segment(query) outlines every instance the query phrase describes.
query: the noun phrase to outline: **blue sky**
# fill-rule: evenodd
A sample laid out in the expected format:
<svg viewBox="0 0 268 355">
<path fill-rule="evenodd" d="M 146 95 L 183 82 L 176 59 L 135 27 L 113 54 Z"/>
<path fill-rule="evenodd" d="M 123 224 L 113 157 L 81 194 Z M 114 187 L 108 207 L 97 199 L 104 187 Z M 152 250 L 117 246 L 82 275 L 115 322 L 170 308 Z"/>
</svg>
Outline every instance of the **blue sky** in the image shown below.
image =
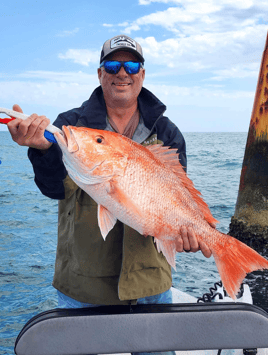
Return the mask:
<svg viewBox="0 0 268 355">
<path fill-rule="evenodd" d="M 142 46 L 145 58 L 146 76 L 144 86 L 150 90 L 168 106 L 167 115 L 184 132 L 248 131 L 260 64 L 268 29 L 268 0 L 135 0 L 130 2 L 121 0 L 103 1 L 90 0 L 18 1 L 11 0 L 0 2 L 0 36 L 1 40 L 0 73 L 0 107 L 11 108 L 14 103 L 20 104 L 26 114 L 35 113 L 46 115 L 53 122 L 59 113 L 81 105 L 98 85 L 97 72 L 101 47 L 105 40 L 119 34 L 126 34 L 137 40 Z M 0 130 L 5 128 L 1 125 Z"/>
</svg>

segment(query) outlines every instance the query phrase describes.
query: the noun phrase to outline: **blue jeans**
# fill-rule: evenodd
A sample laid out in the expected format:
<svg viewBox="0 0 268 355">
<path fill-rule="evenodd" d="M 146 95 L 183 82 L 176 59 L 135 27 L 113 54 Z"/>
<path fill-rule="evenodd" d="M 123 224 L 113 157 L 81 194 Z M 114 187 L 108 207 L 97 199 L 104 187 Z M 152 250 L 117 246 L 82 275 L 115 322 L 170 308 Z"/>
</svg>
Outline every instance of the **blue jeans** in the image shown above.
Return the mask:
<svg viewBox="0 0 268 355">
<path fill-rule="evenodd" d="M 172 302 L 172 292 L 170 288 L 168 291 L 162 293 L 157 295 L 140 298 L 137 300 L 137 304 L 171 304 Z M 94 307 L 98 306 L 100 305 L 79 302 L 65 295 L 59 291 L 57 291 L 58 295 L 58 307 L 61 308 L 73 308 Z M 138 353 L 132 353 L 132 355 L 175 355 L 175 351 L 168 351 L 166 352 L 154 352 L 146 353 L 142 352 Z"/>
</svg>

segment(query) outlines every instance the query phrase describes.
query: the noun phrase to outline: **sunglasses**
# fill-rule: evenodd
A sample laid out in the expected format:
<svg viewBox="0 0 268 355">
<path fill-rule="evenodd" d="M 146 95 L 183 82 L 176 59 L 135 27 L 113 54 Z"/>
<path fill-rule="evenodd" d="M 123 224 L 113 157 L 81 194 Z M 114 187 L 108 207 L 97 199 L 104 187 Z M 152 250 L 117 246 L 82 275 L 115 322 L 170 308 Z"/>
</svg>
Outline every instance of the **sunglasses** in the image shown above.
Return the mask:
<svg viewBox="0 0 268 355">
<path fill-rule="evenodd" d="M 104 67 L 105 71 L 110 74 L 117 74 L 120 70 L 123 65 L 123 67 L 127 74 L 136 74 L 139 72 L 140 68 L 143 68 L 143 64 L 141 62 L 127 61 L 103 61 L 100 65 L 100 67 Z"/>
</svg>

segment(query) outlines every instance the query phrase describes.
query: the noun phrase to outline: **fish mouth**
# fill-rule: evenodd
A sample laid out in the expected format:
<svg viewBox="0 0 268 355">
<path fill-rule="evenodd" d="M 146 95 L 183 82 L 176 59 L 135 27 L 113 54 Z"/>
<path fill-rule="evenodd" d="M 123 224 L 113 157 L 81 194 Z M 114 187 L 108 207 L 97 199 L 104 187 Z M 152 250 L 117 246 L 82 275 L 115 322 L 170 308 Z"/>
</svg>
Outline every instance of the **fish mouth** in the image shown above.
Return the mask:
<svg viewBox="0 0 268 355">
<path fill-rule="evenodd" d="M 62 126 L 62 134 L 55 134 L 59 144 L 66 148 L 71 153 L 73 153 L 79 150 L 79 147 L 76 140 L 72 130 L 71 127 L 67 126 Z"/>
<path fill-rule="evenodd" d="M 67 142 L 66 135 L 63 131 L 62 129 L 61 132 L 56 132 L 55 131 L 54 136 L 56 139 L 57 143 L 61 146 L 67 147 Z"/>
</svg>

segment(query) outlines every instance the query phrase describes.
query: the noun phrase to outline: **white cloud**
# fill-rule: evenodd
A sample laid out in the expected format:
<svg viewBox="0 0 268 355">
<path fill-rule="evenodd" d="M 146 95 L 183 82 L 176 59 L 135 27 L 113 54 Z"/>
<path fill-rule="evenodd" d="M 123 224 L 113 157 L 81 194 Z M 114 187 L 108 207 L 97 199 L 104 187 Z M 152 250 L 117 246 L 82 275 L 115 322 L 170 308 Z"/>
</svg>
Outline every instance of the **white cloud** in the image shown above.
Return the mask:
<svg viewBox="0 0 268 355">
<path fill-rule="evenodd" d="M 129 35 L 139 30 L 146 34 L 151 29 L 149 37 L 134 37 L 142 46 L 146 63 L 151 63 L 176 70 L 176 73 L 210 71 L 209 76 L 214 80 L 223 80 L 229 76 L 238 78 L 247 77 L 254 77 L 257 69 L 244 64 L 251 62 L 255 64 L 260 62 L 267 31 L 268 15 L 268 3 L 264 0 L 206 0 L 158 0 L 140 0 L 139 4 L 148 6 L 155 2 L 167 4 L 167 9 L 143 16 L 131 22 L 127 21 L 116 24 L 102 24 L 112 31 L 118 30 Z M 64 53 L 59 54 L 59 58 L 72 61 L 78 64 L 87 66 L 91 63 L 98 63 L 99 57 L 99 51 L 92 51 L 85 49 L 70 49 Z M 151 26 L 165 30 L 155 32 Z"/>
<path fill-rule="evenodd" d="M 215 76 L 211 77 L 209 80 L 221 81 L 227 78 L 237 78 L 241 79 L 248 78 L 255 78 L 257 79 L 259 71 L 259 64 L 255 63 L 247 65 L 239 65 L 226 69 L 221 70 L 217 70 L 214 72 Z"/>
<path fill-rule="evenodd" d="M 26 105 L 43 105 L 59 108 L 68 108 L 80 106 L 82 102 L 86 100 L 90 96 L 92 92 L 99 84 L 97 75 L 89 75 L 81 72 L 75 73 L 67 72 L 67 73 L 39 71 L 29 71 L 31 72 L 22 73 L 12 80 L 4 80 L 0 81 L 0 102 L 22 103 Z"/>
<path fill-rule="evenodd" d="M 119 23 L 118 26 L 123 27 L 125 27 L 129 25 L 129 23 L 127 22 L 122 22 L 124 23 Z"/>
<path fill-rule="evenodd" d="M 2 107 L 12 108 L 14 103 L 18 103 L 23 109 L 26 114 L 30 114 L 34 112 L 41 114 L 45 114 L 53 122 L 59 113 L 76 107 L 80 107 L 83 102 L 89 98 L 93 91 L 99 84 L 97 74 L 91 75 L 81 72 L 64 72 L 42 71 L 28 71 L 12 77 L 0 75 L 0 101 Z M 0 130 L 7 130 L 5 125 L 1 125 Z"/>
<path fill-rule="evenodd" d="M 81 72 L 28 71 L 20 74 L 12 80 L 5 80 L 0 81 L 0 102 L 18 101 L 27 104 L 45 105 L 55 107 L 76 107 L 88 98 L 92 92 L 99 84 L 97 75 L 91 75 Z M 214 106 L 215 100 L 219 101 L 229 99 L 231 100 L 241 98 L 252 98 L 255 93 L 246 91 L 229 92 L 223 87 L 219 85 L 215 85 L 206 87 L 196 86 L 190 87 L 175 85 L 166 85 L 154 84 L 149 80 L 144 86 L 150 90 L 166 104 L 170 105 L 192 105 L 193 99 L 196 106 Z M 213 97 L 213 102 L 210 101 Z"/>
<path fill-rule="evenodd" d="M 207 132 L 224 131 L 230 132 L 234 130 L 247 132 L 254 99 L 254 91 L 230 91 L 224 87 L 216 86 L 203 86 L 181 87 L 177 85 L 163 85 L 147 84 L 146 87 L 150 90 L 163 102 L 167 105 L 167 115 L 183 132 L 194 131 L 203 131 Z"/>
<path fill-rule="evenodd" d="M 140 26 L 136 23 L 133 23 L 133 24 L 125 28 L 124 31 L 125 34 L 130 35 L 132 31 L 136 31 L 140 30 Z"/>
<path fill-rule="evenodd" d="M 0 81 L 0 102 L 3 107 L 11 107 L 15 103 L 19 103 L 26 113 L 30 114 L 34 111 L 46 114 L 52 121 L 56 118 L 58 113 L 65 111 L 74 107 L 78 107 L 90 96 L 93 91 L 99 84 L 97 75 L 92 75 L 81 72 L 28 71 L 20 74 L 16 77 L 10 78 L 3 77 Z M 175 120 L 181 116 L 177 113 L 190 110 L 194 108 L 195 112 L 199 112 L 198 119 L 203 120 L 203 127 L 206 127 L 207 109 L 211 118 L 211 109 L 217 111 L 220 107 L 222 112 L 230 110 L 236 112 L 243 108 L 243 110 L 251 111 L 254 96 L 254 92 L 240 91 L 231 91 L 220 85 L 209 85 L 205 86 L 197 85 L 191 87 L 175 85 L 156 85 L 151 82 L 150 78 L 145 83 L 145 87 L 152 91 L 161 100 L 167 105 L 172 119 Z M 193 129 L 193 125 L 189 123 L 181 117 L 181 120 L 176 123 L 186 131 Z M 198 109 L 199 107 L 204 112 L 202 117 Z M 234 118 L 228 116 L 228 122 L 226 124 Z M 231 126 L 225 129 L 232 130 Z M 216 129 L 212 126 L 211 131 Z M 246 125 L 248 124 L 248 120 L 246 120 Z"/>
<path fill-rule="evenodd" d="M 94 51 L 86 49 L 68 49 L 66 53 L 64 54 L 60 53 L 58 56 L 60 59 L 71 60 L 75 63 L 80 64 L 84 66 L 88 66 L 90 62 L 91 63 L 96 64 L 99 62 L 100 55 L 100 51 Z"/>
<path fill-rule="evenodd" d="M 155 37 L 137 38 L 137 40 L 142 46 L 146 62 L 150 62 L 155 64 L 172 68 L 178 73 L 205 71 L 221 72 L 221 76 L 227 77 L 227 72 L 234 77 L 239 77 L 236 72 L 243 72 L 243 77 L 256 75 L 256 68 L 259 67 L 264 46 L 267 29 L 265 25 L 259 25 L 254 27 L 249 27 L 243 30 L 234 32 L 233 31 L 221 33 L 205 33 L 193 35 L 189 37 L 180 38 L 176 37 L 167 39 L 162 41 L 157 41 Z M 229 68 L 235 68 L 231 72 Z"/>
<path fill-rule="evenodd" d="M 154 2 L 165 3 L 172 2 L 169 0 L 139 0 L 139 4 L 142 5 L 149 5 Z M 175 2 L 177 1 L 172 1 Z"/>
<path fill-rule="evenodd" d="M 180 32 L 178 28 L 174 27 L 178 23 L 186 23 L 194 21 L 195 17 L 194 14 L 184 12 L 182 8 L 176 7 L 171 7 L 164 11 L 159 11 L 139 18 L 127 27 L 126 27 L 124 31 L 129 34 L 133 31 L 137 31 L 143 26 L 151 25 L 160 26 L 165 28 L 176 33 Z"/>
<path fill-rule="evenodd" d="M 79 32 L 79 28 L 75 28 L 74 30 L 68 30 L 62 31 L 55 36 L 59 37 L 69 37 L 74 35 Z"/>
<path fill-rule="evenodd" d="M 53 82 L 69 83 L 82 84 L 87 84 L 91 82 L 96 82 L 97 73 L 97 71 L 95 75 L 93 74 L 88 74 L 81 71 L 77 72 L 64 72 L 44 71 L 26 71 L 26 72 L 18 74 L 16 78 L 23 79 L 35 79 L 40 82 L 46 81 Z"/>
<path fill-rule="evenodd" d="M 139 0 L 139 4 L 142 5 L 149 5 L 152 3 L 162 3 L 166 4 L 170 3 L 172 4 L 176 4 L 179 6 L 184 6 L 186 7 L 193 4 L 206 4 L 204 5 L 210 4 L 214 5 L 215 4 L 215 0 L 202 0 L 202 3 L 196 0 Z M 240 9 L 249 8 L 255 5 L 262 6 L 263 6 L 267 5 L 266 0 L 236 0 L 235 2 L 232 0 L 217 0 L 217 5 L 224 6 L 230 6 L 240 8 Z"/>
<path fill-rule="evenodd" d="M 173 6 L 162 11 L 158 11 L 139 18 L 132 22 L 125 30 L 130 33 L 136 29 L 137 30 L 144 26 L 152 25 L 156 26 L 160 26 L 170 31 L 174 32 L 174 34 L 187 35 L 204 31 L 213 32 L 228 30 L 240 29 L 245 26 L 258 24 L 260 20 L 263 21 L 268 21 L 267 9 L 268 11 L 268 4 L 263 1 L 251 0 L 238 0 L 234 2 L 231 0 L 204 0 L 201 2 L 197 0 L 175 0 L 173 1 L 157 1 L 164 3 L 172 3 Z M 144 0 L 139 2 L 142 5 L 148 5 L 154 1 Z"/>
<path fill-rule="evenodd" d="M 155 0 L 140 0 L 139 4 L 148 6 L 153 3 L 160 3 L 167 4 L 167 8 L 162 11 L 157 11 L 127 23 L 123 32 L 129 35 L 136 31 L 143 31 L 143 33 L 152 33 L 147 37 L 139 37 L 135 38 L 142 46 L 146 62 L 174 69 L 178 73 L 207 71 L 213 80 L 222 80 L 229 77 L 243 78 L 256 76 L 256 65 L 260 63 L 267 32 L 268 16 L 268 4 L 266 0 L 201 0 Z M 121 29 L 123 24 L 114 24 L 114 29 Z M 247 66 L 246 63 L 254 63 L 255 67 Z"/>
<path fill-rule="evenodd" d="M 197 107 L 229 107 L 231 103 L 237 102 L 238 99 L 243 100 L 253 100 L 254 96 L 254 91 L 239 91 L 229 92 L 225 90 L 221 87 L 213 87 L 209 86 L 208 88 L 199 86 L 187 87 L 182 87 L 175 85 L 163 85 L 147 84 L 146 87 L 151 91 L 162 101 L 167 105 L 177 106 L 188 105 L 193 105 L 193 101 L 196 108 Z"/>
</svg>

